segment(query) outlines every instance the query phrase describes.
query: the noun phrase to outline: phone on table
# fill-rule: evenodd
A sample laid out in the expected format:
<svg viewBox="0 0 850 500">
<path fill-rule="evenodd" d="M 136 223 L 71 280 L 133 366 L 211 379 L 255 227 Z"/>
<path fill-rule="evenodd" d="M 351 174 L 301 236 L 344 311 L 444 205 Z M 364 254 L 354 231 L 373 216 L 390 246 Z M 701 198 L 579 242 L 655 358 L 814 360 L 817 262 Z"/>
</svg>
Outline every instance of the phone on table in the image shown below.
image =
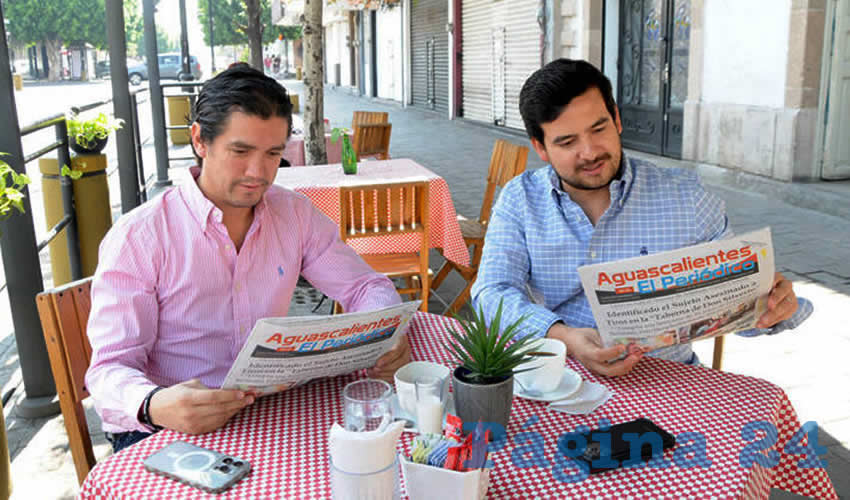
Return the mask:
<svg viewBox="0 0 850 500">
<path fill-rule="evenodd" d="M 176 480 L 210 493 L 219 493 L 229 488 L 249 473 L 251 469 L 250 463 L 245 460 L 213 451 L 179 440 L 173 442 L 154 453 L 144 460 L 143 465 L 147 470 Z"/>
<path fill-rule="evenodd" d="M 675 446 L 675 437 L 648 419 L 640 418 L 635 420 L 610 426 L 604 430 L 599 429 L 581 434 L 587 444 L 581 455 L 572 459 L 585 463 L 591 474 L 614 470 L 631 459 L 631 442 L 623 438 L 624 434 L 635 434 L 642 438 L 648 433 L 658 435 L 662 444 L 660 452 Z M 566 434 L 558 440 L 558 451 L 567 456 L 574 456 L 576 448 L 575 435 Z M 650 443 L 643 440 L 639 455 L 643 461 L 647 461 L 660 453 L 653 454 L 654 450 Z M 603 467 L 599 466 L 600 462 L 607 465 Z"/>
</svg>

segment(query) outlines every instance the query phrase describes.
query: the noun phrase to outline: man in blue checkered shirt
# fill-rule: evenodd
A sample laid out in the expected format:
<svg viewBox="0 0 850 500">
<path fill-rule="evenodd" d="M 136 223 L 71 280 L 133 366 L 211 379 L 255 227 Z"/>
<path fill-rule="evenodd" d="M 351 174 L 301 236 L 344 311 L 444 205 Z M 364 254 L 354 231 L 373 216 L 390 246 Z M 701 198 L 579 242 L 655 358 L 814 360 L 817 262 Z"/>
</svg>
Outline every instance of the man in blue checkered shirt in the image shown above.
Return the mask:
<svg viewBox="0 0 850 500">
<path fill-rule="evenodd" d="M 587 62 L 562 59 L 551 62 L 530 76 L 520 92 L 520 111 L 533 147 L 549 166 L 522 174 L 504 187 L 492 212 L 477 280 L 471 291 L 475 308 L 483 307 L 487 319 L 492 318 L 503 299 L 503 325 L 527 315 L 524 331 L 564 341 L 570 354 L 595 373 L 612 376 L 627 374 L 643 356 L 637 351 L 622 359 L 626 346 L 602 347 L 590 306 L 584 294 L 577 270 L 579 266 L 657 253 L 730 236 L 724 202 L 704 189 L 695 173 L 678 169 L 662 169 L 649 162 L 623 156 L 620 138 L 622 126 L 609 79 Z M 795 296 L 791 282 L 777 272 L 768 302 L 768 311 L 758 320 L 758 328 L 742 333 L 748 337 L 797 327 L 812 311 L 811 303 Z M 660 349 L 648 355 L 692 364 L 699 363 L 689 343 Z"/>
</svg>

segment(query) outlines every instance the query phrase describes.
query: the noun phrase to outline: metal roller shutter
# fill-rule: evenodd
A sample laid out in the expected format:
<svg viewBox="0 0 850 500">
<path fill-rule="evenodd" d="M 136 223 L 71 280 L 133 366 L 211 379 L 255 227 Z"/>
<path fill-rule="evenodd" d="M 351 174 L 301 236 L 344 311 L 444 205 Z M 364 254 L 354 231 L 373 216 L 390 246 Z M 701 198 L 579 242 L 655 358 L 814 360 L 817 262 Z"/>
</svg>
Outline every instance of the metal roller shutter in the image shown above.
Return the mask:
<svg viewBox="0 0 850 500">
<path fill-rule="evenodd" d="M 448 113 L 448 96 L 449 90 L 448 71 L 449 67 L 448 48 L 448 35 L 445 30 L 448 19 L 448 0 L 418 0 L 412 3 L 411 18 L 411 72 L 412 104 L 444 113 Z"/>
<path fill-rule="evenodd" d="M 493 123 L 492 98 L 492 80 L 493 74 L 491 66 L 492 50 L 491 21 L 494 4 L 493 0 L 464 0 L 462 4 L 462 115 L 467 119 L 489 123 Z"/>
<path fill-rule="evenodd" d="M 538 0 L 514 0 L 511 5 L 510 22 L 506 24 L 505 45 L 506 52 L 505 63 L 506 127 L 524 129 L 524 125 L 519 112 L 519 94 L 523 84 L 530 74 L 541 67 L 541 31 L 537 22 Z"/>
<path fill-rule="evenodd" d="M 525 80 L 532 72 L 540 67 L 541 41 L 540 36 L 541 32 L 537 22 L 538 0 L 467 0 L 462 5 L 463 48 L 462 71 L 463 115 L 467 119 L 519 129 L 524 128 L 518 109 L 519 92 Z"/>
</svg>

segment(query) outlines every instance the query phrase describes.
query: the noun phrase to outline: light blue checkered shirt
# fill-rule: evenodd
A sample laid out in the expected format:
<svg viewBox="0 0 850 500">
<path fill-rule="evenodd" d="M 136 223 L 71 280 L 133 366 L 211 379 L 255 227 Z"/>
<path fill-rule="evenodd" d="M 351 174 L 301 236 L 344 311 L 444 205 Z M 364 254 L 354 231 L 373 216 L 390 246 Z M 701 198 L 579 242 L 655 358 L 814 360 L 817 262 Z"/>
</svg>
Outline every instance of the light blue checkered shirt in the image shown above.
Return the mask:
<svg viewBox="0 0 850 500">
<path fill-rule="evenodd" d="M 619 178 L 609 184 L 611 204 L 594 227 L 583 211 L 560 186 L 559 178 L 551 166 L 524 173 L 507 184 L 495 204 L 487 231 L 482 260 L 472 294 L 475 308 L 483 306 L 488 321 L 494 316 L 500 300 L 504 299 L 502 325 L 510 324 L 526 314 L 525 334 L 544 335 L 555 322 L 563 321 L 567 326 L 597 328 L 576 269 L 583 265 L 617 260 L 666 251 L 730 236 L 724 201 L 707 192 L 694 172 L 678 169 L 662 169 L 648 162 L 624 156 L 624 167 Z M 800 306 L 794 316 L 770 329 L 756 329 L 738 333 L 745 336 L 772 334 L 795 327 L 812 313 L 812 304 L 804 299 L 797 299 Z M 688 343 L 657 350 L 649 354 L 656 357 L 694 364 L 699 362 Z"/>
</svg>

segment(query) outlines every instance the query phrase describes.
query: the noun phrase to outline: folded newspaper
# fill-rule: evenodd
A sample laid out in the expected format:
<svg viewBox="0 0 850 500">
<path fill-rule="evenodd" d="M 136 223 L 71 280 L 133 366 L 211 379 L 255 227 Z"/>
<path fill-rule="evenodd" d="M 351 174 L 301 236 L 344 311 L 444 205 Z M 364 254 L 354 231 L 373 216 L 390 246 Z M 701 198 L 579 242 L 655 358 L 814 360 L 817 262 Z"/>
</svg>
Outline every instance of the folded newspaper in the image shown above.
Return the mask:
<svg viewBox="0 0 850 500">
<path fill-rule="evenodd" d="M 315 378 L 334 376 L 374 366 L 378 358 L 394 346 L 406 335 L 410 320 L 422 301 L 413 301 L 373 311 L 324 316 L 265 318 L 258 320 L 229 371 L 221 387 L 227 389 L 254 389 L 267 393 L 280 391 Z"/>
<path fill-rule="evenodd" d="M 638 350 L 645 352 L 669 346 L 713 337 L 754 327 L 758 319 L 767 309 L 767 300 L 774 278 L 774 258 L 770 229 L 765 228 L 747 234 L 652 255 L 579 267 L 578 271 L 605 348 L 622 343 L 629 348 L 627 352 Z"/>
</svg>

